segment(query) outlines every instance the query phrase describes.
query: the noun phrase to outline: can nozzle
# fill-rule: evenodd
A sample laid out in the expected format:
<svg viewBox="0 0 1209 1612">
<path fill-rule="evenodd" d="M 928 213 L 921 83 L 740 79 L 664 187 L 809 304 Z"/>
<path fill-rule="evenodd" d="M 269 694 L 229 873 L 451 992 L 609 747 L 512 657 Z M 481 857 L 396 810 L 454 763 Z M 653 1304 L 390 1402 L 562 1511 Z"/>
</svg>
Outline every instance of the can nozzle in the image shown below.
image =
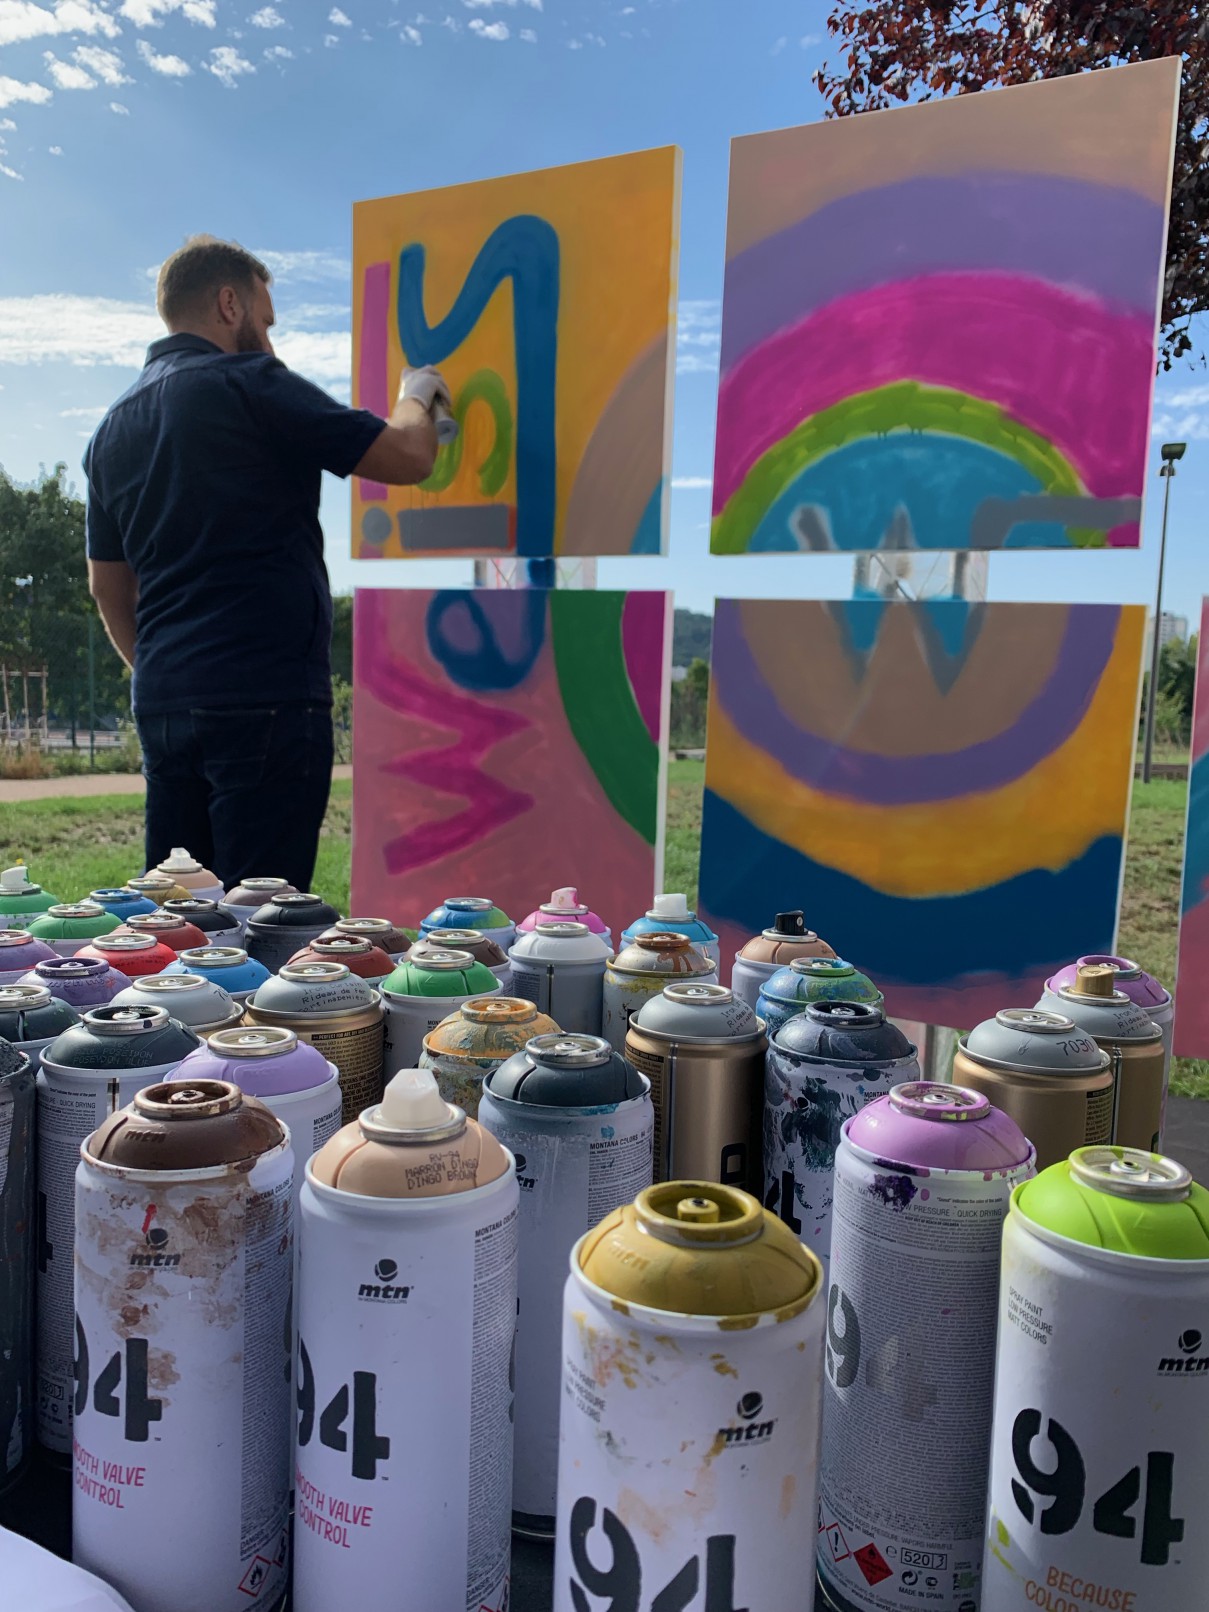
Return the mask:
<svg viewBox="0 0 1209 1612">
<path fill-rule="evenodd" d="M 574 887 L 563 887 L 553 891 L 545 910 L 554 910 L 561 911 L 566 910 L 579 911 L 581 905 L 578 898 L 578 890 Z"/>
<path fill-rule="evenodd" d="M 169 856 L 158 864 L 158 870 L 166 873 L 185 872 L 196 872 L 201 870 L 201 866 L 186 848 L 180 847 L 173 847 Z"/>
<path fill-rule="evenodd" d="M 1116 971 L 1110 964 L 1092 964 L 1078 967 L 1076 975 L 1076 990 L 1083 995 L 1110 999 L 1114 994 Z"/>
<path fill-rule="evenodd" d="M 23 863 L 19 863 L 15 866 L 4 870 L 0 875 L 0 888 L 7 893 L 19 893 L 25 889 L 27 869 Z"/>
<path fill-rule="evenodd" d="M 434 1075 L 429 1070 L 410 1069 L 400 1071 L 386 1085 L 381 1103 L 372 1111 L 374 1128 L 404 1132 L 426 1131 L 449 1124 L 454 1114 L 452 1107 L 441 1097 Z"/>
<path fill-rule="evenodd" d="M 716 1202 L 702 1197 L 685 1197 L 676 1204 L 676 1216 L 678 1220 L 701 1224 L 718 1222 L 720 1218 L 720 1210 Z"/>
<path fill-rule="evenodd" d="M 665 918 L 675 920 L 688 920 L 692 915 L 684 893 L 665 893 L 656 896 L 648 916 L 655 918 Z"/>
<path fill-rule="evenodd" d="M 804 935 L 807 931 L 804 920 L 804 914 L 802 909 L 776 913 L 774 921 L 774 930 L 779 935 L 795 937 Z"/>
</svg>

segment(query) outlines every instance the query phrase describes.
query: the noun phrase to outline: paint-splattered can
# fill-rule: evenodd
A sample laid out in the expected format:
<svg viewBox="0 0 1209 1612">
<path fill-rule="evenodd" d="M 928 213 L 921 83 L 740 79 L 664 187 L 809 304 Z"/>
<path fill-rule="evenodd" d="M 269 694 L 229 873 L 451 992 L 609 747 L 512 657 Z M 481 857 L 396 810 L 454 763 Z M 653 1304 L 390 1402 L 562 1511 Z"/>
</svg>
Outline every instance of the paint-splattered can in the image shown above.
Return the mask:
<svg viewBox="0 0 1209 1612">
<path fill-rule="evenodd" d="M 201 864 L 185 848 L 175 847 L 170 855 L 157 865 L 156 871 L 169 876 L 197 897 L 217 902 L 223 898 L 224 892 L 221 883 L 213 872 Z"/>
<path fill-rule="evenodd" d="M 456 950 L 469 952 L 475 961 L 490 969 L 500 982 L 501 990 L 509 990 L 511 981 L 511 968 L 506 954 L 490 936 L 480 931 L 465 929 L 443 929 L 430 931 L 427 937 L 417 943 L 407 955 L 418 961 L 436 951 Z"/>
<path fill-rule="evenodd" d="M 169 875 L 153 871 L 128 879 L 125 889 L 137 895 L 141 895 L 153 901 L 158 908 L 169 899 L 189 899 L 192 892 Z"/>
<path fill-rule="evenodd" d="M 603 983 L 602 1034 L 615 1050 L 623 1052 L 630 1021 L 644 1003 L 661 992 L 666 984 L 678 981 L 718 983 L 717 971 L 712 959 L 683 935 L 673 931 L 661 932 L 643 933 L 607 961 Z"/>
<path fill-rule="evenodd" d="M 350 935 L 338 934 L 329 939 L 317 938 L 294 954 L 289 960 L 291 964 L 314 961 L 343 963 L 353 973 L 375 984 L 379 983 L 393 971 L 395 964 L 386 952 L 366 939 Z"/>
<path fill-rule="evenodd" d="M 409 949 L 411 944 L 409 936 L 388 919 L 375 917 L 363 918 L 350 917 L 339 921 L 320 936 L 320 940 L 330 940 L 341 934 L 367 940 L 387 953 L 397 963 Z"/>
<path fill-rule="evenodd" d="M 1203 1525 L 1204 1496 L 1209 1490 L 1209 1196 L 1179 1163 L 1158 1155 L 1112 1146 L 1079 1149 L 1014 1192 L 1003 1243 L 987 1545 L 981 1612 L 1084 1612 L 1092 1606 L 1125 1612 L 1179 1612 L 1204 1605 L 1209 1572 L 1209 1532 Z"/>
<path fill-rule="evenodd" d="M 542 903 L 516 925 L 518 935 L 531 932 L 539 923 L 574 921 L 583 923 L 611 947 L 611 930 L 601 917 L 580 900 L 578 890 L 574 887 L 563 887 L 553 891 L 549 901 Z"/>
<path fill-rule="evenodd" d="M 34 1146 L 35 1078 L 32 1062 L 25 1053 L 0 1038 L 0 1493 L 21 1475 L 34 1438 L 33 1356 L 35 1199 Z"/>
<path fill-rule="evenodd" d="M 163 908 L 157 912 L 130 919 L 125 927 L 127 932 L 151 936 L 169 949 L 175 955 L 184 950 L 208 945 L 206 934 L 195 925 Z"/>
<path fill-rule="evenodd" d="M 194 1612 L 269 1612 L 280 1603 L 288 1570 L 293 1156 L 284 1127 L 266 1107 L 226 1082 L 150 1086 L 106 1122 L 84 1143 L 76 1187 L 76 1293 L 73 1468 L 73 1560 L 109 1581 L 138 1608 Z"/>
<path fill-rule="evenodd" d="M 338 963 L 287 965 L 263 983 L 245 1004 L 246 1023 L 284 1026 L 295 1031 L 300 1039 L 317 1048 L 339 1071 L 345 1120 L 381 1097 L 383 1082 L 383 1004 L 379 991 Z"/>
<path fill-rule="evenodd" d="M 166 901 L 162 910 L 182 919 L 201 931 L 205 937 L 204 945 L 232 945 L 240 943 L 242 933 L 238 921 L 222 910 L 213 899 L 194 897 L 187 900 Z"/>
<path fill-rule="evenodd" d="M 516 938 L 516 927 L 506 914 L 488 897 L 458 896 L 448 898 L 425 918 L 420 925 L 420 936 L 425 939 L 433 929 L 464 928 L 474 929 L 489 935 L 506 954 Z"/>
<path fill-rule="evenodd" d="M 920 1080 L 916 1048 L 876 1007 L 862 1003 L 825 1000 L 813 1003 L 783 1026 L 770 1040 L 765 1074 L 763 1114 L 764 1201 L 828 1268 L 830 1254 L 835 1155 L 844 1121 L 899 1083 Z"/>
<path fill-rule="evenodd" d="M 870 978 L 842 958 L 797 958 L 787 967 L 776 972 L 764 982 L 757 999 L 756 1010 L 765 1020 L 770 1036 L 780 1030 L 789 1020 L 805 1010 L 811 1003 L 830 1000 L 856 1002 L 879 1008 L 883 1006 L 883 995 Z"/>
<path fill-rule="evenodd" d="M 157 904 L 149 898 L 139 895 L 123 887 L 102 887 L 90 892 L 88 899 L 100 905 L 123 925 L 130 917 L 143 915 L 157 910 Z"/>
<path fill-rule="evenodd" d="M 82 948 L 75 956 L 82 958 L 99 958 L 131 978 L 160 973 L 175 960 L 177 953 L 153 935 L 136 933 L 127 929 L 118 929 L 111 934 L 104 936 Z"/>
<path fill-rule="evenodd" d="M 294 886 L 284 879 L 276 877 L 250 877 L 242 880 L 240 884 L 226 894 L 219 903 L 220 909 L 236 920 L 240 926 L 241 935 L 245 935 L 248 922 L 266 904 L 278 895 L 297 893 Z"/>
<path fill-rule="evenodd" d="M 22 929 L 1 929 L 0 934 L 0 985 L 19 983 L 25 974 L 32 970 L 38 962 L 56 958 L 57 954 L 50 945 Z"/>
<path fill-rule="evenodd" d="M 234 946 L 206 946 L 182 951 L 163 971 L 165 975 L 197 974 L 219 986 L 237 1003 L 245 1004 L 258 987 L 270 977 L 269 970 L 253 959 L 241 948 Z"/>
<path fill-rule="evenodd" d="M 731 986 L 736 995 L 758 1011 L 758 997 L 767 980 L 799 958 L 832 958 L 836 955 L 833 948 L 806 925 L 803 911 L 794 909 L 776 914 L 773 925 L 747 941 L 734 958 Z"/>
<path fill-rule="evenodd" d="M 315 894 L 293 892 L 276 895 L 250 917 L 245 930 L 247 952 L 272 971 L 280 969 L 300 949 L 305 947 L 339 919 L 339 913 Z"/>
<path fill-rule="evenodd" d="M 640 934 L 673 931 L 683 934 L 693 943 L 703 949 L 712 960 L 716 968 L 720 970 L 721 962 L 719 937 L 688 906 L 684 893 L 664 893 L 655 897 L 652 907 L 645 915 L 635 920 L 621 933 L 622 946 L 630 945 Z"/>
<path fill-rule="evenodd" d="M 1111 1141 L 1115 1084 L 1109 1056 L 1065 1014 L 1034 1009 L 1006 1009 L 975 1027 L 959 1045 L 951 1076 L 957 1084 L 978 1090 L 1011 1116 L 1036 1147 L 1039 1170 L 1065 1158 L 1077 1147 Z"/>
<path fill-rule="evenodd" d="M 653 1115 L 649 1082 L 601 1038 L 557 1032 L 540 1034 L 486 1078 L 480 1111 L 481 1123 L 514 1155 L 520 1193 L 519 1246 L 519 1305 L 515 1373 L 516 1394 L 513 1528 L 531 1537 L 554 1538 L 558 1459 L 561 1314 L 568 1262 L 575 1242 L 607 1214 L 634 1199 L 652 1180 Z"/>
<path fill-rule="evenodd" d="M 823 1276 L 817 1260 L 749 1194 L 712 1183 L 671 1182 L 645 1190 L 581 1239 L 573 1252 L 565 1299 L 554 1612 L 603 1612 L 621 1607 L 800 1608 L 809 1604 L 814 1571 L 820 1383 L 824 1329 Z"/>
<path fill-rule="evenodd" d="M 424 1037 L 419 1067 L 433 1070 L 443 1099 L 461 1108 L 471 1118 L 477 1117 L 485 1077 L 524 1048 L 532 1038 L 559 1033 L 557 1021 L 538 1010 L 530 1000 L 500 995 L 491 995 L 466 1001 Z"/>
<path fill-rule="evenodd" d="M 0 1036 L 29 1054 L 36 1066 L 39 1053 L 56 1037 L 79 1021 L 79 1015 L 67 1002 L 53 996 L 45 985 L 20 983 L 0 988 Z"/>
<path fill-rule="evenodd" d="M 69 957 L 91 942 L 120 928 L 119 921 L 96 902 L 57 903 L 29 923 L 29 934 L 51 946 L 57 955 Z"/>
<path fill-rule="evenodd" d="M 761 1146 L 761 1111 L 767 1039 L 762 1021 L 725 986 L 692 982 L 671 984 L 646 1002 L 629 1022 L 624 1054 L 651 1082 L 655 1118 L 654 1179 L 714 1180 L 745 1189 L 762 1185 Z"/>
<path fill-rule="evenodd" d="M 1122 1146 L 1149 1151 L 1158 1147 L 1162 1126 L 1166 1056 L 1163 1034 L 1148 1012 L 1115 987 L 1116 972 L 1110 964 L 1079 965 L 1073 985 L 1045 991 L 1037 1005 L 1041 1009 L 1066 1014 L 1109 1055 L 1115 1079 L 1115 1105 L 1112 1139 Z"/>
<path fill-rule="evenodd" d="M 1015 1123 L 980 1094 L 951 1085 L 919 1082 L 900 1084 L 844 1122 L 836 1159 L 823 1410 L 818 1567 L 825 1598 L 841 1612 L 911 1612 L 922 1604 L 949 1612 L 977 1604 L 985 1533 L 985 1477 L 989 1458 L 1001 1238 L 1012 1188 L 1033 1174 L 1035 1151 Z M 904 1484 L 901 1464 L 878 1458 L 877 1450 L 903 1452 L 905 1460 L 927 1460 L 927 1482 Z"/>
<path fill-rule="evenodd" d="M 37 1435 L 43 1447 L 66 1458 L 71 1448 L 73 1191 L 82 1141 L 110 1115 L 127 1104 L 140 1088 L 160 1082 L 201 1042 L 193 1032 L 171 1020 L 162 1007 L 112 1005 L 87 1012 L 82 1022 L 57 1037 L 45 1051 L 37 1077 L 38 1319 Z"/>
<path fill-rule="evenodd" d="M 239 1023 L 243 1015 L 243 1006 L 232 999 L 223 988 L 199 973 L 166 973 L 158 976 L 144 976 L 131 983 L 113 999 L 116 1006 L 145 1005 L 164 1008 L 173 1019 L 189 1028 L 204 1039 L 217 1031 Z"/>
<path fill-rule="evenodd" d="M 513 1433 L 511 1372 L 516 1316 L 517 1185 L 510 1157 L 488 1132 L 441 1099 L 429 1071 L 405 1071 L 390 1081 L 382 1101 L 336 1135 L 309 1163 L 302 1193 L 294 1612 L 331 1612 L 340 1606 L 383 1612 L 402 1606 L 444 1612 L 476 1612 L 508 1606 Z"/>
<path fill-rule="evenodd" d="M 58 903 L 58 898 L 28 879 L 25 864 L 19 864 L 0 872 L 0 922 L 7 927 L 27 927 L 31 920 Z"/>
<path fill-rule="evenodd" d="M 498 993 L 501 985 L 494 974 L 465 951 L 456 950 L 422 952 L 418 945 L 381 985 L 385 1015 L 385 1072 L 388 1079 L 400 1070 L 416 1067 L 423 1050 L 423 1040 L 453 1011 L 475 997 Z"/>
<path fill-rule="evenodd" d="M 604 940 L 577 921 L 536 924 L 534 929 L 518 937 L 508 954 L 512 975 L 511 992 L 534 1002 L 542 1011 L 549 1013 L 563 1030 L 598 1036 L 602 1027 L 604 971 L 611 951 Z"/>
<path fill-rule="evenodd" d="M 78 954 L 71 958 L 54 957 L 41 961 L 30 972 L 17 982 L 44 987 L 55 997 L 67 1003 L 78 1012 L 106 1004 L 131 983 L 129 977 L 102 960 Z"/>
</svg>

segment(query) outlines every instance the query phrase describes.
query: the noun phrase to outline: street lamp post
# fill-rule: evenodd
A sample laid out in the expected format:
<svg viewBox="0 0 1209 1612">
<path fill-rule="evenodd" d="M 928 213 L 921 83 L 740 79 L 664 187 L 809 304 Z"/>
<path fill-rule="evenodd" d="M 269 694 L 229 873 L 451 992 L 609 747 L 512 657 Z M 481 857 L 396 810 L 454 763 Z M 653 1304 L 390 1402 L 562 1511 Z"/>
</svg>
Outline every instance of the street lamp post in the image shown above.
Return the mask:
<svg viewBox="0 0 1209 1612">
<path fill-rule="evenodd" d="M 1186 452 L 1186 443 L 1165 443 L 1161 447 L 1162 466 L 1159 473 L 1166 481 L 1163 510 L 1155 612 L 1152 633 L 1152 650 L 1147 702 L 1143 765 L 1143 782 L 1149 783 L 1151 779 L 1155 716 L 1161 648 L 1162 597 L 1170 490 L 1176 463 Z"/>
</svg>

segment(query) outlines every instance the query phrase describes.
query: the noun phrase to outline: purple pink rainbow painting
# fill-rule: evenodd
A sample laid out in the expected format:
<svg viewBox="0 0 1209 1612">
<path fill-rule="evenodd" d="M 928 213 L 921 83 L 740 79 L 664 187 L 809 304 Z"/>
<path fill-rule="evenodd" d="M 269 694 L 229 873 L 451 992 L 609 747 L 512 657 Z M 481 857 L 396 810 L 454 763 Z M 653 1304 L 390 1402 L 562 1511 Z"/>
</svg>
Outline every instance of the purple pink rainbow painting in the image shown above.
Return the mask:
<svg viewBox="0 0 1209 1612">
<path fill-rule="evenodd" d="M 741 138 L 732 143 L 711 544 L 714 553 L 1138 546 L 1180 71 L 1173 58 Z"/>
<path fill-rule="evenodd" d="M 358 589 L 355 603 L 353 909 L 396 912 L 410 925 L 451 894 L 487 895 L 518 919 L 561 886 L 575 884 L 616 933 L 649 905 L 662 874 L 662 800 L 670 678 L 671 594 L 659 592 Z"/>
<path fill-rule="evenodd" d="M 1209 919 L 1209 597 L 1203 601 L 1200 626 L 1182 890 L 1173 1050 L 1180 1057 L 1209 1058 Z"/>
</svg>

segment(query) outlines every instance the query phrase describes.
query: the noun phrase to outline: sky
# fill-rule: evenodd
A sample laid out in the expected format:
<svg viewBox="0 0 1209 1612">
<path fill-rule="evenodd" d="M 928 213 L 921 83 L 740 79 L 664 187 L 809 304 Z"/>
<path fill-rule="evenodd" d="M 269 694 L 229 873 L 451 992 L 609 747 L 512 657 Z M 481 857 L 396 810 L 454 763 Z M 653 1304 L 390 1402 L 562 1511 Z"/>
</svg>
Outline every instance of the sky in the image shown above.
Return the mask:
<svg viewBox="0 0 1209 1612">
<path fill-rule="evenodd" d="M 598 585 L 674 588 L 678 604 L 709 611 L 715 595 L 845 597 L 851 590 L 851 561 L 818 556 L 710 558 L 707 541 L 730 137 L 818 119 L 824 110 L 810 75 L 830 55 L 826 0 L 758 0 L 750 9 L 716 0 L 426 0 L 276 0 L 0 0 L 0 465 L 23 481 L 62 459 L 82 491 L 79 459 L 95 421 L 135 377 L 147 343 L 163 333 L 154 311 L 155 266 L 189 234 L 202 231 L 242 241 L 274 269 L 280 356 L 343 399 L 349 398 L 351 205 L 354 201 L 674 143 L 684 150 L 671 536 L 668 557 L 601 561 Z M 1139 552 L 1001 553 L 990 556 L 988 594 L 994 599 L 1153 601 L 1161 507 L 1158 444 L 1182 438 L 1189 446 L 1172 489 L 1164 608 L 1195 621 L 1209 578 L 1203 513 L 1209 494 L 1209 369 L 1185 363 L 1157 384 L 1144 548 Z M 468 562 L 354 562 L 348 558 L 348 487 L 325 476 L 323 512 L 332 585 L 457 585 L 469 578 Z"/>
</svg>

